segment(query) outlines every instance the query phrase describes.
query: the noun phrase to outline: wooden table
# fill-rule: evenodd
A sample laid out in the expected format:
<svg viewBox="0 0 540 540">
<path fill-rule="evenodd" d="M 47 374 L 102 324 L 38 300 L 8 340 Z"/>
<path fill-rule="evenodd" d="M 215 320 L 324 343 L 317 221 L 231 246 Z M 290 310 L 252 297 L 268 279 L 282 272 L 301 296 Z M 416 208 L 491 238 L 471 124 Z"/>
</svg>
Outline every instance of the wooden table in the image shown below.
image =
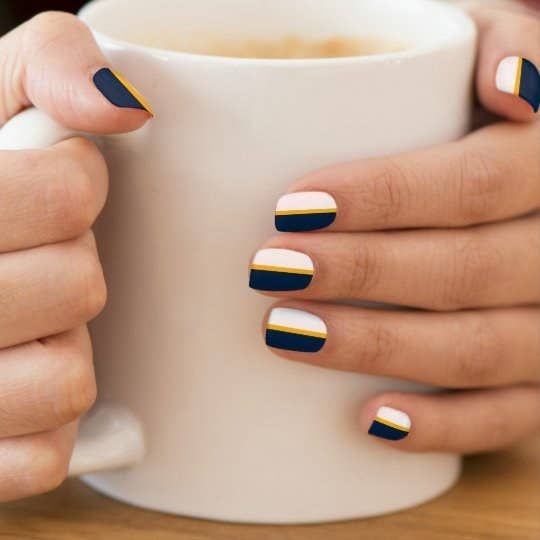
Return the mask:
<svg viewBox="0 0 540 540">
<path fill-rule="evenodd" d="M 53 493 L 28 500 L 0 505 L 0 540 L 291 540 L 540 540 L 540 436 L 512 450 L 490 455 L 466 459 L 463 478 L 453 490 L 436 500 L 412 510 L 379 518 L 315 526 L 271 526 L 237 525 L 182 518 L 145 511 L 120 504 L 97 494 L 76 480 L 70 480 Z"/>
</svg>

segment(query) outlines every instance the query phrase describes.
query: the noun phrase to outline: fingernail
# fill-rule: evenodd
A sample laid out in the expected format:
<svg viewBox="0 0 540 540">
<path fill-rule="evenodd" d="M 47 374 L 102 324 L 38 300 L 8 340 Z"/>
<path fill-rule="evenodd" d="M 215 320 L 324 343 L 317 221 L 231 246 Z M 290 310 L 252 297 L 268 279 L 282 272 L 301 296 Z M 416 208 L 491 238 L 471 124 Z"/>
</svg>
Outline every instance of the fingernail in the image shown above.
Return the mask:
<svg viewBox="0 0 540 540">
<path fill-rule="evenodd" d="M 320 351 L 323 347 L 326 341 L 327 335 L 327 328 L 323 320 L 313 314 L 299 310 L 287 308 L 273 308 L 270 314 L 267 322 L 265 340 L 267 345 L 275 348 L 300 352 L 314 353 Z"/>
<path fill-rule="evenodd" d="M 303 253 L 285 249 L 263 249 L 256 253 L 251 265 L 250 274 L 250 280 L 249 284 L 251 288 L 266 291 L 288 291 L 305 289 L 311 283 L 314 273 L 314 266 L 310 257 Z"/>
<path fill-rule="evenodd" d="M 278 231 L 287 232 L 293 232 L 308 231 L 320 229 L 327 227 L 335 221 L 337 213 L 337 205 L 335 199 L 327 193 L 323 192 L 297 192 L 284 195 L 278 201 L 275 212 L 275 226 Z"/>
<path fill-rule="evenodd" d="M 403 439 L 408 436 L 411 425 L 410 417 L 404 412 L 388 407 L 384 406 L 379 408 L 377 414 L 370 427 L 368 433 L 377 437 L 394 441 Z"/>
<path fill-rule="evenodd" d="M 123 108 L 128 108 L 141 109 L 146 111 L 153 115 L 153 112 L 149 104 L 133 85 L 117 72 L 108 68 L 102 68 L 96 72 L 93 78 L 94 83 L 99 90 L 109 102 L 118 107 Z"/>
<path fill-rule="evenodd" d="M 496 76 L 496 85 L 497 89 L 503 92 L 517 96 L 529 103 L 535 112 L 538 112 L 540 105 L 540 74 L 536 66 L 530 61 L 524 58 L 516 56 L 504 58 L 499 64 Z"/>
</svg>

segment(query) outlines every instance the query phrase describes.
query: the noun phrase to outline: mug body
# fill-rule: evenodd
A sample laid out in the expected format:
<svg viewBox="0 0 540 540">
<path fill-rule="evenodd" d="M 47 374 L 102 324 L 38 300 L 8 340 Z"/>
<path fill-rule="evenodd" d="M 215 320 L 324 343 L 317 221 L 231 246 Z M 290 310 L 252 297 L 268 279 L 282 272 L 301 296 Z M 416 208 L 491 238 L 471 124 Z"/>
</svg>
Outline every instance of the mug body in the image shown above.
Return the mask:
<svg viewBox="0 0 540 540">
<path fill-rule="evenodd" d="M 469 124 L 475 33 L 472 22 L 459 11 L 428 0 L 336 0 L 329 2 L 306 0 L 153 0 L 151 11 L 146 0 L 111 0 L 92 3 L 81 12 L 111 63 L 134 83 L 151 102 L 156 117 L 138 132 L 101 140 L 111 173 L 110 198 L 96 230 L 109 288 L 109 306 L 92 325 L 100 398 L 128 405 L 144 423 L 149 450 L 144 460 L 134 468 L 88 475 L 84 480 L 104 494 L 143 507 L 203 518 L 267 523 L 310 522 L 361 517 L 398 510 L 425 501 L 450 487 L 459 473 L 459 457 L 454 455 L 400 453 L 371 439 L 358 428 L 358 412 L 364 399 L 383 391 L 436 391 L 403 381 L 332 371 L 278 359 L 265 348 L 260 325 L 270 301 L 248 289 L 248 264 L 253 253 L 273 232 L 273 213 L 276 200 L 296 177 L 324 165 L 404 151 L 453 140 L 464 134 Z M 404 52 L 354 58 L 309 60 L 266 60 L 221 58 L 180 53 L 136 45 L 152 35 L 191 32 L 195 29 L 270 39 L 291 35 L 310 38 L 340 35 L 374 35 L 408 44 Z"/>
</svg>

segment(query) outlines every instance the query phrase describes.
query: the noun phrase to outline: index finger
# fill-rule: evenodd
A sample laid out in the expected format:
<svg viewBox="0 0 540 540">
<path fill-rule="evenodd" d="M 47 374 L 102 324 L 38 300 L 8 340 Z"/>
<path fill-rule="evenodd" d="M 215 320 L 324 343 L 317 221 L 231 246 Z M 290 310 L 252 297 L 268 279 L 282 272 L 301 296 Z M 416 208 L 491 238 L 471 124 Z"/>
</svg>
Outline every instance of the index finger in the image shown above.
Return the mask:
<svg viewBox="0 0 540 540">
<path fill-rule="evenodd" d="M 276 209 L 276 226 L 278 230 L 293 232 L 326 228 L 335 231 L 360 231 L 428 227 L 460 227 L 500 220 L 525 214 L 540 207 L 540 160 L 537 153 L 540 143 L 540 123 L 521 125 L 507 123 L 494 125 L 475 132 L 459 141 L 424 150 L 406 153 L 390 157 L 365 160 L 332 166 L 309 174 L 293 184 L 289 193 L 279 199 Z"/>
</svg>

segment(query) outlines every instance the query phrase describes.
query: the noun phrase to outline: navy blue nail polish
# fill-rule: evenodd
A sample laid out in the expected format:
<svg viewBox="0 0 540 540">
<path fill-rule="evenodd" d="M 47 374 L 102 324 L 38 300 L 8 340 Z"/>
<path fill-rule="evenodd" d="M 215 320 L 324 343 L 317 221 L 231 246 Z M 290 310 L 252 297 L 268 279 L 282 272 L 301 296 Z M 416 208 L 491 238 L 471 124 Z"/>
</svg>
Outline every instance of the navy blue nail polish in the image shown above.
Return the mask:
<svg viewBox="0 0 540 540">
<path fill-rule="evenodd" d="M 131 108 L 144 110 L 153 115 L 152 110 L 148 103 L 136 89 L 133 85 L 117 72 L 107 68 L 102 68 L 96 72 L 92 79 L 98 89 L 110 103 L 121 108 Z"/>
</svg>

